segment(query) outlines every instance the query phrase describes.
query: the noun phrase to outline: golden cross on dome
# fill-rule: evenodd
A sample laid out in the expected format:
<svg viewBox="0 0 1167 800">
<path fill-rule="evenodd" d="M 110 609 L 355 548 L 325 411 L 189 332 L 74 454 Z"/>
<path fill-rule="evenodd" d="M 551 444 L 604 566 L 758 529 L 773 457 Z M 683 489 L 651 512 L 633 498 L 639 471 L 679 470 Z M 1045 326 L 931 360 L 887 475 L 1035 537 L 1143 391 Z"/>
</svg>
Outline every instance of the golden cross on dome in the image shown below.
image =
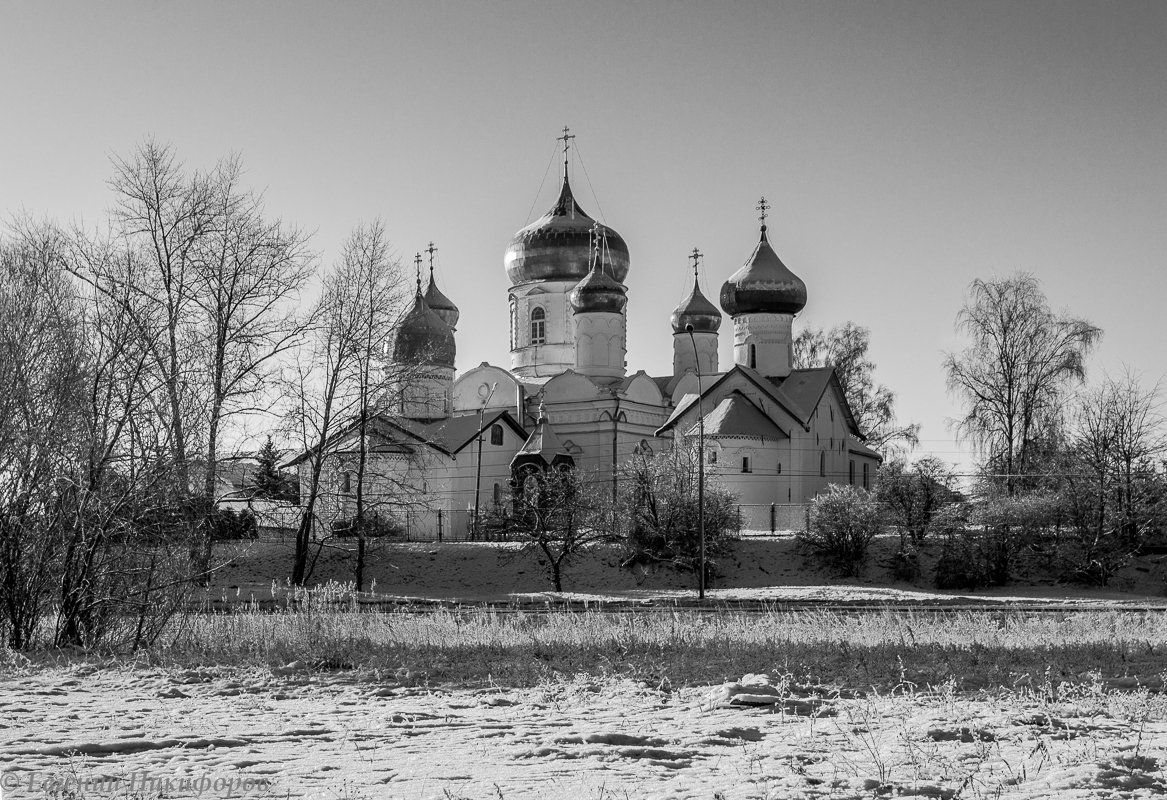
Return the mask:
<svg viewBox="0 0 1167 800">
<path fill-rule="evenodd" d="M 415 257 L 415 265 L 417 289 L 418 293 L 421 294 L 421 269 L 422 257 L 420 252 L 418 252 Z"/>
<path fill-rule="evenodd" d="M 429 255 L 429 267 L 431 278 L 432 279 L 434 267 L 434 254 L 437 250 L 432 241 L 431 241 L 426 251 Z"/>
<path fill-rule="evenodd" d="M 771 206 L 766 200 L 764 196 L 762 196 L 756 208 L 760 213 L 760 220 L 763 228 L 765 228 L 766 223 L 767 213 Z"/>
<path fill-rule="evenodd" d="M 698 273 L 698 266 L 702 255 L 696 246 L 688 257 L 693 261 L 693 270 L 695 279 L 697 279 Z"/>
</svg>

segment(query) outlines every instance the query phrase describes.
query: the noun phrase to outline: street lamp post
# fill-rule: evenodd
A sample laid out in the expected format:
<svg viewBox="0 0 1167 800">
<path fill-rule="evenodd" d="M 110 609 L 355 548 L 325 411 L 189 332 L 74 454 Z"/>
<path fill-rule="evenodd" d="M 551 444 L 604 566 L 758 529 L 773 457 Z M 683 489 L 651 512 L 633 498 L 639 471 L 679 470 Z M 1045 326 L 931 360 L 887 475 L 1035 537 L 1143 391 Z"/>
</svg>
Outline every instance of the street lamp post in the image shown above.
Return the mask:
<svg viewBox="0 0 1167 800">
<path fill-rule="evenodd" d="M 477 443 L 476 478 L 474 502 L 473 538 L 478 539 L 480 532 L 480 492 L 482 465 L 483 433 L 483 421 L 485 409 L 497 387 L 497 383 L 493 384 L 488 391 L 485 382 L 480 388 L 479 392 L 482 402 L 479 412 L 479 421 Z"/>
<path fill-rule="evenodd" d="M 699 357 L 695 340 L 693 324 L 687 324 L 686 329 L 690 338 L 694 353 L 695 361 L 695 369 L 698 382 L 698 393 L 697 398 L 699 437 L 698 514 L 699 520 L 699 599 L 703 600 L 705 596 L 706 581 L 705 566 L 705 528 L 704 505 L 704 465 L 705 461 L 704 444 L 704 424 L 701 373 Z"/>
</svg>

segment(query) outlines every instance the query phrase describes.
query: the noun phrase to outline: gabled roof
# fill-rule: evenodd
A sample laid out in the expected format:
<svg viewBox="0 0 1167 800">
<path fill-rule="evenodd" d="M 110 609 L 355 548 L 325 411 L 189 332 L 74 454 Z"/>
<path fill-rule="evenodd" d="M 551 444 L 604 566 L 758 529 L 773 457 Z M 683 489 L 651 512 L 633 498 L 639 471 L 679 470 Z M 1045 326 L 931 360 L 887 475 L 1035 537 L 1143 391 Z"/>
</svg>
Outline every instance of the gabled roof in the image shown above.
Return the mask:
<svg viewBox="0 0 1167 800">
<path fill-rule="evenodd" d="M 478 414 L 466 414 L 432 422 L 424 426 L 425 432 L 428 440 L 439 445 L 447 452 L 455 454 L 474 441 L 481 432 L 487 430 L 495 423 L 505 424 L 512 429 L 519 438 L 525 440 L 528 435 L 507 409 L 497 409 L 483 414 L 480 427 Z"/>
<path fill-rule="evenodd" d="M 780 390 L 802 408 L 815 411 L 828 387 L 834 387 L 843 413 L 851 433 L 861 438 L 865 438 L 864 434 L 859 428 L 834 367 L 821 367 L 795 370 L 785 378 L 769 378 L 769 380 L 779 386 Z"/>
<path fill-rule="evenodd" d="M 573 457 L 551 425 L 547 417 L 545 409 L 541 407 L 538 421 L 534 429 L 522 447 L 512 459 L 512 466 L 540 460 L 546 465 L 551 465 L 564 462 L 574 463 Z"/>
<path fill-rule="evenodd" d="M 808 423 L 811 415 L 782 391 L 779 386 L 753 369 L 740 365 L 736 365 L 704 388 L 703 396 L 707 396 L 714 392 L 735 374 L 741 375 L 805 427 Z M 656 432 L 658 436 L 673 427 L 680 416 L 692 405 L 692 401 L 685 402 L 689 395 L 678 404 L 672 415 Z"/>
<path fill-rule="evenodd" d="M 794 370 L 785 378 L 764 376 L 755 369 L 738 364 L 715 380 L 704 389 L 703 396 L 709 396 L 734 374 L 740 374 L 770 398 L 806 428 L 828 387 L 834 387 L 849 430 L 855 436 L 863 440 L 864 435 L 859 429 L 833 367 L 824 367 Z M 687 411 L 695 399 L 695 395 L 686 395 L 677 405 L 667 421 L 657 430 L 657 436 L 672 428 L 679 417 Z"/>
<path fill-rule="evenodd" d="M 756 437 L 766 439 L 789 439 L 789 434 L 783 430 L 754 403 L 739 391 L 735 391 L 720 401 L 714 409 L 705 415 L 704 422 L 705 436 L 710 437 Z M 695 425 L 685 434 L 690 436 L 699 431 L 699 426 Z"/>
<path fill-rule="evenodd" d="M 367 421 L 370 440 L 369 453 L 386 454 L 412 454 L 420 448 L 428 447 L 444 455 L 453 456 L 474 439 L 481 430 L 485 430 L 497 422 L 505 422 L 521 438 L 526 438 L 526 432 L 515 420 L 508 410 L 494 410 L 483 415 L 483 425 L 479 427 L 477 414 L 460 416 L 429 422 L 423 422 L 381 414 L 373 414 Z M 360 422 L 359 418 L 354 418 L 339 427 L 328 439 L 327 447 L 334 447 L 356 431 Z M 303 450 L 281 466 L 292 466 L 308 458 L 310 450 Z"/>
</svg>

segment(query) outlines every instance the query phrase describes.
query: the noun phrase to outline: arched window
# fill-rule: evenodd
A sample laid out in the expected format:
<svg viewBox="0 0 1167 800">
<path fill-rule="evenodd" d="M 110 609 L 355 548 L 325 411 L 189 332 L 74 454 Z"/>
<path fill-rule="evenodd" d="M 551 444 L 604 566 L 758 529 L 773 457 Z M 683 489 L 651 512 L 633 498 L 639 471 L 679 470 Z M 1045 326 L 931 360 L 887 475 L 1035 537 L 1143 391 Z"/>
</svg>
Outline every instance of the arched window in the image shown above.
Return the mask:
<svg viewBox="0 0 1167 800">
<path fill-rule="evenodd" d="M 756 352 L 756 345 L 750 344 L 748 347 L 748 367 L 756 369 L 757 365 Z"/>
<path fill-rule="evenodd" d="M 777 473 L 775 473 L 779 475 L 782 474 L 782 463 L 778 461 L 777 468 Z"/>
<path fill-rule="evenodd" d="M 826 460 L 825 451 L 820 451 L 820 477 L 826 477 Z"/>
<path fill-rule="evenodd" d="M 742 473 L 751 473 L 752 469 L 751 460 L 749 456 L 743 456 L 742 461 L 742 467 L 741 469 Z"/>
<path fill-rule="evenodd" d="M 531 310 L 530 318 L 531 344 L 541 344 L 546 342 L 546 311 L 541 307 L 537 306 Z"/>
<path fill-rule="evenodd" d="M 502 426 L 496 423 L 491 426 L 490 431 L 490 444 L 493 446 L 501 446 L 503 443 L 503 431 Z"/>
</svg>

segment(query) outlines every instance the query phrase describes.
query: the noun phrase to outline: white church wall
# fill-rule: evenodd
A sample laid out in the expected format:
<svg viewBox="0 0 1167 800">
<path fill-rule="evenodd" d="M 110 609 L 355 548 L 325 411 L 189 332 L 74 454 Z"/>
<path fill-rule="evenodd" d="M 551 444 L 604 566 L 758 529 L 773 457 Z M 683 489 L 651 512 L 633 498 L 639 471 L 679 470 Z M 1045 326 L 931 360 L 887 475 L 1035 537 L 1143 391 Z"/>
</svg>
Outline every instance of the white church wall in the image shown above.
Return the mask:
<svg viewBox="0 0 1167 800">
<path fill-rule="evenodd" d="M 508 371 L 483 361 L 482 364 L 465 372 L 454 382 L 453 393 L 453 408 L 455 413 L 470 412 L 478 413 L 483 407 L 483 398 L 489 394 L 489 401 L 485 406 L 486 410 L 509 410 L 513 414 L 517 414 L 522 395 L 522 387 L 516 378 Z M 493 395 L 489 393 L 494 386 Z"/>
<path fill-rule="evenodd" d="M 451 483 L 451 528 L 454 537 L 462 538 L 467 534 L 473 515 L 476 485 L 478 489 L 480 514 L 486 514 L 494 505 L 497 498 L 505 497 L 508 489 L 511 462 L 526 440 L 517 434 L 510 426 L 503 423 L 497 423 L 501 430 L 502 444 L 495 444 L 492 440 L 492 432 L 489 426 L 483 434 L 481 456 L 481 478 L 478 469 L 479 450 L 477 441 L 470 442 L 456 454 Z"/>
</svg>

